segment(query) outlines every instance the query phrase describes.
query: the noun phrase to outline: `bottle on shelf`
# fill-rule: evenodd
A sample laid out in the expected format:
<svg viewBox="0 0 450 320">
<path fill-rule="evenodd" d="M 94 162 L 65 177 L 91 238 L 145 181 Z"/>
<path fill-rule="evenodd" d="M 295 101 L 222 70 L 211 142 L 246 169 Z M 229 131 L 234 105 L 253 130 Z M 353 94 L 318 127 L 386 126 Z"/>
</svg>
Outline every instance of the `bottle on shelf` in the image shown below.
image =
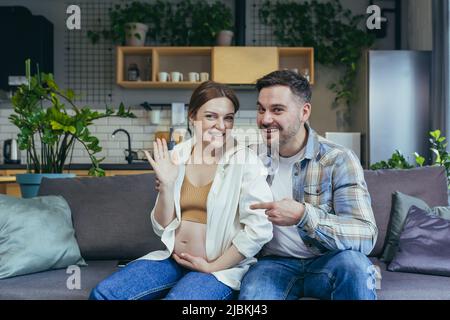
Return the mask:
<svg viewBox="0 0 450 320">
<path fill-rule="evenodd" d="M 139 81 L 140 79 L 139 73 L 139 69 L 136 63 L 131 63 L 128 68 L 128 81 Z"/>
</svg>

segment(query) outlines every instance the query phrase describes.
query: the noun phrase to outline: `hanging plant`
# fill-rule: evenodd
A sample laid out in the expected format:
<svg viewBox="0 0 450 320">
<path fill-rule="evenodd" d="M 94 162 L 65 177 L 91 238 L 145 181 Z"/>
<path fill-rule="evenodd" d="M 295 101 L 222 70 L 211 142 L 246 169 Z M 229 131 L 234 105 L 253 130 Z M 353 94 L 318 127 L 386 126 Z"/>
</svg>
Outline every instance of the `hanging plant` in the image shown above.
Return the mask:
<svg viewBox="0 0 450 320">
<path fill-rule="evenodd" d="M 214 45 L 217 33 L 223 30 L 233 30 L 233 18 L 231 9 L 226 5 L 219 1 L 193 0 L 184 0 L 172 5 L 173 6 L 169 8 L 165 17 L 167 28 L 165 31 L 169 45 L 178 46 L 209 46 Z"/>
<path fill-rule="evenodd" d="M 133 36 L 140 40 L 145 41 L 138 32 L 133 32 L 136 27 L 132 25 L 138 23 L 145 24 L 148 28 L 146 35 L 147 38 L 154 41 L 165 41 L 165 39 L 159 39 L 167 27 L 164 23 L 166 14 L 170 8 L 170 4 L 161 0 L 157 0 L 153 3 L 149 3 L 134 1 L 130 3 L 127 1 L 122 1 L 114 5 L 108 9 L 109 21 L 109 27 L 102 30 L 88 30 L 87 35 L 92 44 L 96 44 L 102 37 L 113 42 L 122 45 L 126 43 L 126 39 Z M 98 18 L 97 22 L 100 26 L 102 21 Z"/>
<path fill-rule="evenodd" d="M 272 28 L 279 45 L 284 46 L 314 47 L 315 53 L 315 60 L 323 65 L 343 68 L 341 78 L 327 87 L 335 93 L 335 98 L 331 107 L 336 107 L 342 103 L 346 104 L 348 112 L 355 97 L 354 89 L 354 83 L 357 71 L 357 65 L 363 50 L 372 46 L 376 37 L 359 27 L 364 24 L 365 15 L 354 15 L 349 9 L 344 9 L 339 0 L 335 0 L 328 2 L 320 2 L 313 0 L 300 3 L 264 1 L 259 11 L 259 16 L 262 23 Z"/>
<path fill-rule="evenodd" d="M 102 38 L 111 40 L 115 43 L 124 44 L 127 37 L 125 36 L 130 32 L 128 25 L 131 23 L 140 22 L 148 26 L 147 38 L 155 43 L 174 46 L 210 46 L 215 44 L 215 40 L 218 32 L 222 30 L 233 30 L 233 17 L 231 9 L 226 5 L 218 0 L 214 1 L 198 0 L 185 0 L 174 3 L 157 0 L 152 3 L 134 1 L 130 3 L 124 1 L 109 8 L 109 25 L 106 29 L 96 28 L 99 30 L 87 30 L 87 36 L 94 45 Z M 140 40 L 139 34 L 134 35 Z M 99 26 L 102 22 L 98 20 Z"/>
</svg>

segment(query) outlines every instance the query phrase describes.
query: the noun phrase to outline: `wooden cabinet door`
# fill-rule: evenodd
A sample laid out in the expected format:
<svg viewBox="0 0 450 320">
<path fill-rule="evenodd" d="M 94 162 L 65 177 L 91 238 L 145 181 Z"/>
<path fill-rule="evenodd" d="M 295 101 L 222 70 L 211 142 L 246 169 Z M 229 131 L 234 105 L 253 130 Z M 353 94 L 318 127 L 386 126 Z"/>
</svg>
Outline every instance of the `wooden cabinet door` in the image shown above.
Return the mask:
<svg viewBox="0 0 450 320">
<path fill-rule="evenodd" d="M 278 70 L 279 65 L 278 52 L 278 47 L 214 47 L 212 55 L 212 76 L 214 81 L 230 84 L 255 84 L 257 79 L 273 71 Z"/>
</svg>

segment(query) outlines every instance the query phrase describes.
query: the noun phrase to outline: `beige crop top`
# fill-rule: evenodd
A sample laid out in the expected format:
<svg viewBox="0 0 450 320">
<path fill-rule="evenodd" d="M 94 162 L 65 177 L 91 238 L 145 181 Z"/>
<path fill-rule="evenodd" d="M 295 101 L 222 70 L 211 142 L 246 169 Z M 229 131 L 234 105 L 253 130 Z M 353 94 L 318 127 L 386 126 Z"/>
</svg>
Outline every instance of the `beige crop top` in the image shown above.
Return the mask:
<svg viewBox="0 0 450 320">
<path fill-rule="evenodd" d="M 212 181 L 208 184 L 204 186 L 198 187 L 195 186 L 190 183 L 189 179 L 185 176 L 181 189 L 180 200 L 181 219 L 183 220 L 206 224 L 207 218 L 207 199 L 212 183 Z"/>
</svg>

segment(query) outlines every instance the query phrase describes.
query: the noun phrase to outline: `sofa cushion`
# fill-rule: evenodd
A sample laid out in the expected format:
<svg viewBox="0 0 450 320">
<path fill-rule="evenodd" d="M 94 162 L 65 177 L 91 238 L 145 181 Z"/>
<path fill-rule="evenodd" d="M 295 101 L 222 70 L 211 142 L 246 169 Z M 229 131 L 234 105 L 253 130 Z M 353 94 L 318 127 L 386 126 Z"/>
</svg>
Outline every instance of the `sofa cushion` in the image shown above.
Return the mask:
<svg viewBox="0 0 450 320">
<path fill-rule="evenodd" d="M 364 172 L 366 181 L 371 198 L 372 206 L 379 233 L 376 244 L 370 255 L 373 256 L 379 256 L 382 252 L 388 226 L 392 202 L 392 194 L 397 191 L 419 198 L 426 202 L 430 206 L 448 206 L 447 182 L 447 178 L 444 167 L 440 166 L 421 167 L 411 169 L 397 170 L 393 169 L 389 170 L 365 170 Z"/>
<path fill-rule="evenodd" d="M 388 270 L 438 275 L 446 276 L 450 276 L 450 220 L 446 218 L 450 218 L 450 210 L 439 212 L 445 214 L 445 218 L 434 215 L 430 215 L 427 211 L 412 205 L 409 211 L 399 240 L 398 249 L 393 260 L 388 266 Z"/>
<path fill-rule="evenodd" d="M 48 271 L 6 279 L 0 280 L 0 300 L 87 300 L 92 289 L 101 281 L 117 270 L 117 261 L 88 261 L 88 267 L 80 267 L 79 271 L 72 271 L 66 274 L 66 269 Z M 79 273 L 79 280 L 72 281 Z M 66 283 L 69 282 L 69 287 Z"/>
<path fill-rule="evenodd" d="M 398 191 L 395 191 L 392 196 L 392 206 L 390 220 L 388 227 L 384 249 L 380 259 L 385 262 L 388 263 L 393 259 L 397 250 L 400 237 L 402 231 L 409 211 L 412 206 L 414 206 L 423 209 L 429 209 L 429 206 L 423 201 L 421 199 L 404 194 Z"/>
<path fill-rule="evenodd" d="M 450 277 L 428 275 L 409 273 L 387 271 L 385 263 L 374 257 L 370 258 L 374 265 L 380 268 L 382 278 L 380 284 L 380 288 L 377 292 L 377 298 L 380 300 L 450 300 Z"/>
<path fill-rule="evenodd" d="M 79 247 L 75 238 L 69 205 L 63 197 L 57 196 L 36 197 L 29 199 L 18 198 L 4 195 L 0 195 L 0 279 L 20 275 L 54 269 L 63 268 L 73 264 L 86 265 L 81 255 Z"/>
<path fill-rule="evenodd" d="M 38 195 L 62 195 L 67 201 L 72 211 L 72 217 L 76 237 L 83 257 L 88 260 L 133 259 L 140 257 L 151 251 L 164 248 L 163 244 L 153 231 L 150 218 L 150 214 L 156 198 L 154 174 L 140 174 L 108 177 L 87 177 L 60 179 L 49 179 L 43 178 Z"/>
</svg>

